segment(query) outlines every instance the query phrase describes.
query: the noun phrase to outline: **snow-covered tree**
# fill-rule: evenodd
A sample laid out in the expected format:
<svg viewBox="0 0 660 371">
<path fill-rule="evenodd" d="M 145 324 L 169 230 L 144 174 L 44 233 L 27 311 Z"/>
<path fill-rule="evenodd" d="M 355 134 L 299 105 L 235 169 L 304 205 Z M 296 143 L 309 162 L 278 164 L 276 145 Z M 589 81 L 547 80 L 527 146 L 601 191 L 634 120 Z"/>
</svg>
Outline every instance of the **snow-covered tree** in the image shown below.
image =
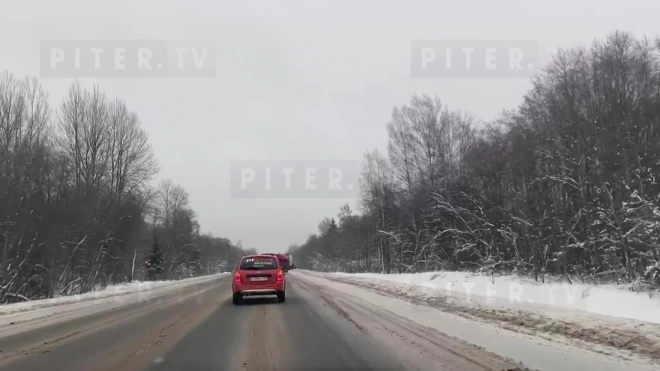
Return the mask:
<svg viewBox="0 0 660 371">
<path fill-rule="evenodd" d="M 146 279 L 152 281 L 160 279 L 164 269 L 163 266 L 164 260 L 163 256 L 163 252 L 160 247 L 160 243 L 156 240 L 153 244 L 149 254 L 144 264 L 146 271 Z"/>
</svg>

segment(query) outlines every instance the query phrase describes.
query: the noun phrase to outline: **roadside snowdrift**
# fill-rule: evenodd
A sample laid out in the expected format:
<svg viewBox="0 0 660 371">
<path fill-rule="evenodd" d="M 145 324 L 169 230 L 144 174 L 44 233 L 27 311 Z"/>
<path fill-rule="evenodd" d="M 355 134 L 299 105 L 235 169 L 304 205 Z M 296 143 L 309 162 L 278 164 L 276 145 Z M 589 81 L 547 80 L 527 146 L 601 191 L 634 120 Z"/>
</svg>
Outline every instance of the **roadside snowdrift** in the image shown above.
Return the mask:
<svg viewBox="0 0 660 371">
<path fill-rule="evenodd" d="M 355 274 L 306 272 L 331 280 L 363 287 L 380 294 L 422 304 L 464 317 L 472 320 L 498 324 L 504 328 L 526 334 L 544 337 L 562 336 L 569 341 L 595 345 L 601 345 L 648 357 L 660 363 L 660 305 L 657 298 L 649 298 L 649 293 L 636 293 L 613 286 L 592 286 L 579 284 L 555 283 L 542 284 L 516 276 L 498 276 L 492 277 L 461 272 L 435 272 L 416 274 Z"/>
<path fill-rule="evenodd" d="M 443 297 L 425 297 L 418 287 L 399 283 L 365 278 L 357 279 L 343 275 L 297 270 L 291 274 L 297 279 L 318 286 L 317 293 L 335 304 L 329 307 L 338 306 L 347 317 L 361 326 L 366 326 L 370 334 L 386 342 L 389 337 L 393 346 L 405 348 L 409 343 L 416 347 L 422 344 L 418 339 L 404 336 L 400 333 L 387 330 L 388 325 L 369 327 L 370 319 L 378 320 L 378 313 L 385 318 L 396 316 L 404 318 L 428 329 L 434 330 L 446 336 L 457 338 L 504 357 L 520 362 L 530 369 L 573 371 L 595 370 L 604 371 L 635 370 L 658 370 L 658 358 L 649 357 L 643 346 L 639 353 L 627 347 L 615 347 L 604 341 L 585 341 L 552 333 L 537 331 L 504 321 L 496 315 L 488 317 L 491 312 L 499 314 L 505 311 L 489 309 L 480 313 L 478 308 L 448 303 L 452 300 L 443 301 Z M 366 303 L 379 309 L 360 312 L 360 303 Z M 509 312 L 512 318 L 528 320 L 523 312 Z M 639 347 L 640 338 L 630 342 Z M 619 331 L 621 327 L 612 327 L 613 334 Z M 423 346 L 418 356 L 424 357 Z M 624 330 L 622 336 L 630 335 Z M 382 286 L 371 283 L 380 282 Z"/>
<path fill-rule="evenodd" d="M 660 299 L 652 296 L 647 292 L 631 292 L 626 285 L 594 285 L 554 282 L 540 283 L 527 278 L 515 276 L 489 276 L 463 272 L 428 272 L 412 274 L 358 274 L 336 273 L 338 275 L 362 280 L 367 279 L 396 282 L 420 287 L 426 293 L 437 292 L 444 295 L 461 296 L 468 300 L 474 299 L 481 303 L 485 297 L 487 302 L 508 305 L 515 309 L 529 309 L 529 306 L 518 305 L 524 303 L 532 303 L 616 317 L 633 319 L 656 323 L 660 323 Z"/>
<path fill-rule="evenodd" d="M 118 297 L 129 294 L 145 294 L 161 288 L 178 288 L 193 284 L 215 279 L 228 274 L 227 272 L 218 274 L 175 281 L 151 281 L 143 282 L 139 281 L 106 287 L 100 290 L 78 295 L 62 296 L 49 299 L 45 299 L 2 305 L 0 305 L 0 315 L 5 315 L 33 311 L 41 309 L 79 303 L 108 298 Z"/>
</svg>

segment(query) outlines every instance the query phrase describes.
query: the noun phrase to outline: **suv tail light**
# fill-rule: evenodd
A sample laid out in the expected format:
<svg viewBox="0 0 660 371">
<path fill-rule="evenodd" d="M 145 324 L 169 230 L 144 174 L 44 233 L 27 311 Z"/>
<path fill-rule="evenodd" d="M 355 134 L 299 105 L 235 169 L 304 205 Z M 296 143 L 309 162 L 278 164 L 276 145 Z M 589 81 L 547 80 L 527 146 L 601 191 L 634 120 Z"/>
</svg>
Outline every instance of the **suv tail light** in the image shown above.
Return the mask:
<svg viewBox="0 0 660 371">
<path fill-rule="evenodd" d="M 241 277 L 240 272 L 237 271 L 235 274 L 234 281 L 236 283 L 241 283 Z"/>
<path fill-rule="evenodd" d="M 277 282 L 282 282 L 283 280 L 283 271 L 281 270 L 279 270 L 277 274 Z"/>
</svg>

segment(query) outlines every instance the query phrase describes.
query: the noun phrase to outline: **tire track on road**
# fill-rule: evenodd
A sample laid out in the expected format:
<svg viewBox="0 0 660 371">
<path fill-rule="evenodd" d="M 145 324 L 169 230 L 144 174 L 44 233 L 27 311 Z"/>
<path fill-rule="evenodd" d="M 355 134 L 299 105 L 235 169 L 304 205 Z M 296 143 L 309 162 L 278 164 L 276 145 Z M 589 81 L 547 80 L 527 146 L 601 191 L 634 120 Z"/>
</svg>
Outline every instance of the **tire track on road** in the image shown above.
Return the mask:
<svg viewBox="0 0 660 371">
<path fill-rule="evenodd" d="M 2 367 L 7 366 L 12 370 L 23 369 L 62 369 L 73 370 L 78 368 L 82 370 L 121 369 L 138 361 L 143 361 L 153 348 L 176 341 L 172 333 L 184 333 L 220 305 L 221 287 L 226 286 L 219 281 L 214 283 L 191 287 L 191 292 L 183 296 L 178 292 L 156 301 L 129 305 L 116 311 L 107 311 L 31 331 L 25 334 L 17 334 L 35 345 L 22 348 L 3 360 Z M 14 336 L 9 336 L 2 341 L 11 342 Z M 228 300 L 226 293 L 223 300 Z M 146 364 L 153 360 L 149 359 Z"/>
<path fill-rule="evenodd" d="M 321 287 L 310 283 L 303 280 L 298 280 L 296 283 L 303 288 L 312 293 L 319 298 L 342 317 L 357 328 L 363 333 L 368 334 L 368 332 L 365 327 L 361 325 L 357 322 L 332 298 L 327 295 L 324 295 L 324 289 Z"/>
<path fill-rule="evenodd" d="M 333 309 L 340 308 L 338 313 L 365 333 L 369 333 L 390 346 L 391 350 L 408 359 L 413 364 L 422 355 L 427 360 L 428 365 L 437 364 L 437 370 L 487 370 L 491 371 L 510 370 L 526 370 L 518 364 L 457 338 L 446 335 L 436 330 L 422 326 L 363 300 L 337 291 L 331 288 L 305 280 L 304 275 L 297 275 L 297 284 L 301 284 L 329 305 Z"/>
</svg>

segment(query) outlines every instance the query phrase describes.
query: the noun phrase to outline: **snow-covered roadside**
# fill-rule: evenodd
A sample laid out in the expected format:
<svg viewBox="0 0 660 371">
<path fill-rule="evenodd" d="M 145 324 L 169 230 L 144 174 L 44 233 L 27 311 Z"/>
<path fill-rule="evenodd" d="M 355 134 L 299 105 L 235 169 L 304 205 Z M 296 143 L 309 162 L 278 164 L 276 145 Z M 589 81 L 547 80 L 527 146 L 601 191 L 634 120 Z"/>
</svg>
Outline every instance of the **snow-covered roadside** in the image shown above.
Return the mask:
<svg viewBox="0 0 660 371">
<path fill-rule="evenodd" d="M 640 354 L 660 362 L 660 326 L 657 313 L 651 313 L 658 299 L 651 299 L 646 295 L 609 288 L 598 289 L 586 287 L 556 284 L 541 285 L 514 277 L 494 277 L 494 286 L 489 277 L 458 273 L 439 272 L 410 275 L 380 275 L 306 272 L 331 280 L 363 287 L 380 294 L 404 299 L 429 306 L 473 320 L 498 324 L 505 328 L 520 332 L 549 338 L 563 335 L 567 341 L 585 344 L 603 344 L 616 350 L 632 352 L 637 358 Z M 614 317 L 615 312 L 625 316 Z M 631 318 L 645 318 L 645 321 Z M 607 311 L 610 315 L 600 314 Z M 595 293 L 594 299 L 588 300 Z"/>
<path fill-rule="evenodd" d="M 100 290 L 78 295 L 65 296 L 61 296 L 49 299 L 36 300 L 12 304 L 0 305 L 0 315 L 19 313 L 40 309 L 95 300 L 112 297 L 134 293 L 143 293 L 164 287 L 179 287 L 214 279 L 230 273 L 223 272 L 218 274 L 192 278 L 175 281 L 171 280 L 167 281 L 149 281 L 145 282 L 137 281 L 112 286 L 108 286 Z"/>
<path fill-rule="evenodd" d="M 469 300 L 471 295 L 495 299 L 491 302 L 499 304 L 505 303 L 516 309 L 516 304 L 525 303 L 533 303 L 609 316 L 632 319 L 656 323 L 660 323 L 660 298 L 650 296 L 649 292 L 635 292 L 628 290 L 628 285 L 601 285 L 571 284 L 564 282 L 554 282 L 540 283 L 524 277 L 514 276 L 489 276 L 463 272 L 432 272 L 409 274 L 350 274 L 338 272 L 334 274 L 361 280 L 372 279 L 418 286 L 430 293 L 438 291 L 445 295 L 462 296 Z"/>
<path fill-rule="evenodd" d="M 107 287 L 102 290 L 79 295 L 65 296 L 48 299 L 11 304 L 0 306 L 0 336 L 5 336 L 10 334 L 27 330 L 33 327 L 43 326 L 46 322 L 51 323 L 73 317 L 82 316 L 131 304 L 143 302 L 155 299 L 163 295 L 171 295 L 173 291 L 183 297 L 191 286 L 213 281 L 230 274 L 225 272 L 213 275 L 174 281 L 136 282 Z"/>
<path fill-rule="evenodd" d="M 178 287 L 191 284 L 198 283 L 229 274 L 224 272 L 218 274 L 192 278 L 175 281 L 171 280 L 167 281 L 149 281 L 145 282 L 137 281 L 112 286 L 108 286 L 101 290 L 91 292 L 83 294 L 67 296 L 61 296 L 49 299 L 44 299 L 4 305 L 0 305 L 0 315 L 29 311 L 56 306 L 81 302 L 140 292 L 145 292 L 164 287 Z"/>
<path fill-rule="evenodd" d="M 643 371 L 658 370 L 658 363 L 629 352 L 610 348 L 602 344 L 582 343 L 567 340 L 557 335 L 539 336 L 512 329 L 503 329 L 497 321 L 479 321 L 474 318 L 428 305 L 424 302 L 411 302 L 411 297 L 405 297 L 406 291 L 394 296 L 365 286 L 337 280 L 338 275 L 298 270 L 294 270 L 292 277 L 322 287 L 333 301 L 349 316 L 353 316 L 352 304 L 364 302 L 366 307 L 374 306 L 384 313 L 390 313 L 424 327 L 478 346 L 488 351 L 521 363 L 526 367 L 539 370 L 578 371 L 590 370 L 609 371 L 630 370 Z M 397 341 L 410 342 L 417 342 L 417 338 L 407 338 L 399 333 L 385 334 L 370 329 L 370 334 L 395 346 Z M 361 325 L 364 318 L 356 317 L 357 323 Z"/>
</svg>

